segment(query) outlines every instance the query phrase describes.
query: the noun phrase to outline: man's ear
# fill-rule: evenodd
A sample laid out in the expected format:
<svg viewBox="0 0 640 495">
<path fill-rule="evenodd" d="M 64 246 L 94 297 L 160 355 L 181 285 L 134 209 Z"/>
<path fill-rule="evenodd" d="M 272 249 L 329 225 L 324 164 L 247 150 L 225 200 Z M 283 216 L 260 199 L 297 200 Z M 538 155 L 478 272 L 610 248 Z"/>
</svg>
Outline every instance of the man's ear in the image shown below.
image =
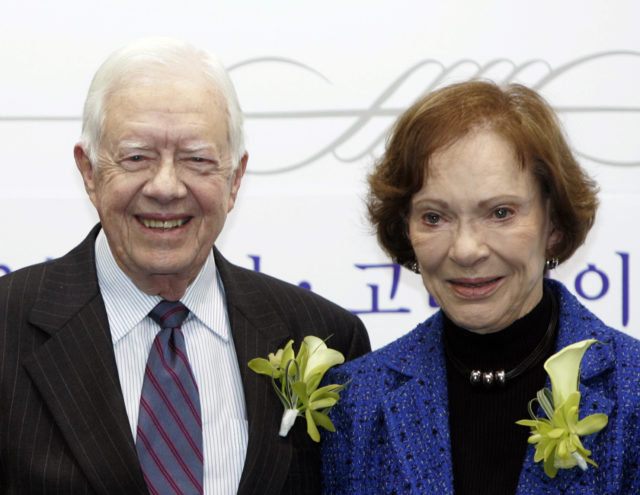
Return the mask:
<svg viewBox="0 0 640 495">
<path fill-rule="evenodd" d="M 234 207 L 237 195 L 244 173 L 245 173 L 248 160 L 248 152 L 245 151 L 231 179 L 231 187 L 229 207 L 227 212 L 231 211 Z"/>
<path fill-rule="evenodd" d="M 95 197 L 96 199 L 96 180 L 94 167 L 92 165 L 82 143 L 77 143 L 74 148 L 74 156 L 77 167 L 82 176 L 86 192 L 94 205 L 96 204 Z"/>
</svg>

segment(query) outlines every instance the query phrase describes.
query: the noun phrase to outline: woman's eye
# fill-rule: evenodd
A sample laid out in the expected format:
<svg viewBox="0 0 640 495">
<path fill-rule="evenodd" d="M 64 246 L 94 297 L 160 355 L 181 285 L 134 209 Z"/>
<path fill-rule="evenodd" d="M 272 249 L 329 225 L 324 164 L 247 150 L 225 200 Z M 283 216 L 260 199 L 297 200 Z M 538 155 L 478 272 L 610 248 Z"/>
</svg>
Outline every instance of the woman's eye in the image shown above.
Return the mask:
<svg viewBox="0 0 640 495">
<path fill-rule="evenodd" d="M 431 225 L 435 225 L 439 223 L 441 218 L 439 214 L 433 213 L 429 213 L 424 216 L 426 222 Z"/>
</svg>

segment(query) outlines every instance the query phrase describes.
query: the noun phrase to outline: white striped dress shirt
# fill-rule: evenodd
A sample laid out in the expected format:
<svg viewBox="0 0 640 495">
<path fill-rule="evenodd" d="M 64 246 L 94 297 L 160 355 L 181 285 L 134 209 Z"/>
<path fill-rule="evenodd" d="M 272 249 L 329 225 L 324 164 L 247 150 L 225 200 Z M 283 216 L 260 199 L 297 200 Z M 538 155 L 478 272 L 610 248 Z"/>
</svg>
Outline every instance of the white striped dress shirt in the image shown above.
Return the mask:
<svg viewBox="0 0 640 495">
<path fill-rule="evenodd" d="M 217 272 L 212 251 L 199 274 L 180 300 L 191 312 L 182 325 L 189 360 L 199 388 L 203 429 L 204 467 L 204 494 L 236 494 L 246 455 L 248 436 L 248 427 L 243 389 L 229 323 L 222 284 Z M 160 328 L 147 314 L 162 298 L 143 293 L 118 266 L 109 247 L 104 231 L 100 231 L 96 241 L 96 262 L 99 286 L 105 305 L 110 327 L 118 371 L 126 408 L 134 441 L 136 437 L 138 411 L 146 364 L 153 341 Z"/>
</svg>

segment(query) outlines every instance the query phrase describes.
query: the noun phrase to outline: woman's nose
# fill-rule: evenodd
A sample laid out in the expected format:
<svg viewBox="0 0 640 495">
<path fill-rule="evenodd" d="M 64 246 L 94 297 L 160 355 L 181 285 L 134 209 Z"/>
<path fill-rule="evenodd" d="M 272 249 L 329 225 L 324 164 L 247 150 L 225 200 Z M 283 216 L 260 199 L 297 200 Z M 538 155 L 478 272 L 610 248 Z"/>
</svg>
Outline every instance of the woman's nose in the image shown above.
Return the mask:
<svg viewBox="0 0 640 495">
<path fill-rule="evenodd" d="M 477 226 L 469 224 L 462 224 L 455 230 L 452 243 L 450 247 L 449 256 L 456 264 L 466 267 L 472 267 L 479 261 L 487 258 L 489 254 L 489 248 L 486 241 L 486 234 Z"/>
</svg>

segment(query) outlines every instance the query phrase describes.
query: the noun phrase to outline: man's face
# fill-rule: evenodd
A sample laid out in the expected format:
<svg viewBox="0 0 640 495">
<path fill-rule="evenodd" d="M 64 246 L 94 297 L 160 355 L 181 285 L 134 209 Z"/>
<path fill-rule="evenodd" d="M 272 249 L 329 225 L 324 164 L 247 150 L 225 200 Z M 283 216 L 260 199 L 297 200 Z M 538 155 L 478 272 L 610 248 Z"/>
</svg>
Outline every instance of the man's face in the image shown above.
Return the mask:
<svg viewBox="0 0 640 495">
<path fill-rule="evenodd" d="M 97 210 L 111 249 L 118 264 L 140 289 L 151 294 L 163 292 L 167 284 L 180 286 L 182 291 L 197 275 L 223 226 L 228 212 L 232 209 L 246 163 L 246 154 L 235 173 L 231 162 L 227 136 L 227 121 L 225 107 L 216 91 L 199 77 L 179 78 L 164 75 L 153 80 L 135 81 L 117 88 L 108 99 L 101 141 L 98 148 L 97 169 L 93 170 L 83 149 L 78 145 L 75 150 L 76 160 L 90 198 Z"/>
</svg>

